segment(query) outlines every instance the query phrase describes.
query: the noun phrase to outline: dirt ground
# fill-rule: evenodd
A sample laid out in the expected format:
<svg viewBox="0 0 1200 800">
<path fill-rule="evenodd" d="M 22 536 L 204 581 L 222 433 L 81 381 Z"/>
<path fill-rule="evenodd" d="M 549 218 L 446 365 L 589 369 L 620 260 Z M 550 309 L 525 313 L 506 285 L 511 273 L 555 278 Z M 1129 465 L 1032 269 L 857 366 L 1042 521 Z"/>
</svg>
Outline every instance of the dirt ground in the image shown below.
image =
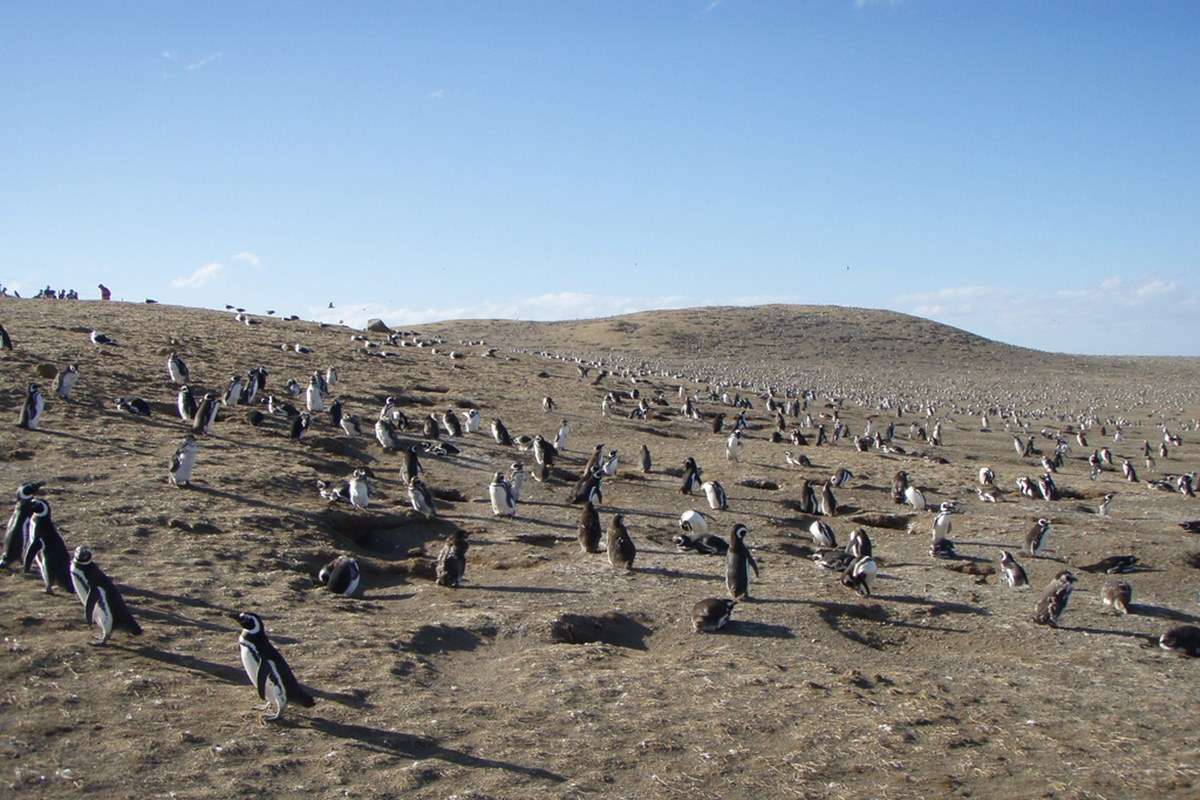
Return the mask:
<svg viewBox="0 0 1200 800">
<path fill-rule="evenodd" d="M 41 479 L 67 547 L 88 543 L 98 564 L 117 581 L 146 632 L 92 648 L 79 601 L 11 568 L 1 578 L 0 794 L 15 797 L 99 797 L 642 798 L 1195 797 L 1200 795 L 1200 661 L 1165 654 L 1151 640 L 1171 625 L 1200 622 L 1200 541 L 1177 523 L 1200 518 L 1200 503 L 1147 486 L 1144 479 L 1197 469 L 1198 359 L 1080 359 L 1037 354 L 922 327 L 905 340 L 906 317 L 876 320 L 902 342 L 885 352 L 849 317 L 823 346 L 820 325 L 806 328 L 804 356 L 762 338 L 788 320 L 772 306 L 751 343 L 755 375 L 810 376 L 822 412 L 832 386 L 866 399 L 892 379 L 907 399 L 935 401 L 946 420 L 941 448 L 907 440 L 911 411 L 896 426 L 905 455 L 775 443 L 758 396 L 741 462 L 726 461 L 724 436 L 678 414 L 677 378 L 644 378 L 636 387 L 671 400 L 657 420 L 600 417 L 604 392 L 634 388 L 628 379 L 579 380 L 574 364 L 510 349 L 536 349 L 539 327 L 484 322 L 426 327 L 448 339 L 436 348 L 383 346 L 390 358 L 367 353 L 346 328 L 262 318 L 246 327 L 229 314 L 172 307 L 2 299 L 0 317 L 17 347 L 0 353 L 0 488 Z M 195 388 L 214 391 L 255 365 L 269 369 L 269 392 L 335 364 L 340 374 L 332 393 L 364 421 L 364 437 L 348 440 L 321 415 L 305 440 L 291 441 L 281 421 L 250 427 L 243 408 L 229 408 L 201 444 L 192 488 L 167 484 L 168 460 L 185 433 L 164 363 L 173 349 L 189 363 Z M 967 407 L 1004 394 L 1005 383 L 1034 435 L 1097 402 L 1100 416 L 1128 416 L 1123 442 L 1089 434 L 1135 464 L 1144 482 L 1130 485 L 1116 469 L 1089 481 L 1088 451 L 1075 446 L 1056 481 L 1071 497 L 1052 503 L 1019 497 L 1014 480 L 1041 472 L 1035 459 L 1019 459 L 999 417 L 985 433 Z M 807 518 L 792 509 L 802 478 L 822 481 L 841 466 L 854 472 L 831 524 L 842 543 L 862 513 L 904 514 L 899 528 L 867 527 L 881 571 L 873 596 L 861 599 L 808 559 Z M 431 523 L 409 512 L 397 454 L 383 452 L 369 430 L 389 394 L 413 420 L 451 408 L 479 407 L 483 429 L 455 441 L 458 457 L 422 457 L 428 485 L 446 498 Z M 723 632 L 693 635 L 689 610 L 698 599 L 724 596 L 724 559 L 677 553 L 670 540 L 684 509 L 708 512 L 719 535 L 743 521 L 762 574 Z M 669 341 L 642 319 L 588 336 L 546 326 L 546 348 L 678 364 L 678 375 L 750 374 L 737 352 L 705 353 L 703 337 Z M 634 573 L 620 574 L 577 547 L 569 481 L 598 441 L 620 452 L 620 476 L 605 483 L 602 523 L 622 512 L 638 550 Z M 256 611 L 317 704 L 265 725 L 239 659 L 234 610 Z M 486 426 L 498 416 L 514 434 L 553 434 L 564 417 L 573 431 L 551 482 L 527 480 L 515 520 L 494 519 L 486 499 L 491 474 L 532 456 L 493 443 Z M 962 560 L 929 557 L 930 517 L 891 504 L 890 479 L 900 468 L 934 501 L 960 500 L 951 535 Z M 1033 518 L 1053 521 L 1045 559 L 1018 555 L 1034 587 L 1010 590 L 991 570 L 1000 546 L 1016 553 Z M 1107 612 L 1099 593 L 1108 577 L 1079 569 L 1110 554 L 1138 555 L 1131 615 Z M 455 527 L 471 532 L 465 583 L 456 591 L 433 584 L 430 559 Z M 362 596 L 343 599 L 314 586 L 313 573 L 338 552 L 356 556 L 365 568 Z M 1032 623 L 1033 604 L 1056 572 L 1067 567 L 1080 579 L 1058 630 Z M 370 510 L 329 507 L 316 490 L 317 479 L 343 479 L 360 466 L 373 474 Z M 710 512 L 702 495 L 681 496 L 677 469 L 689 454 L 729 491 L 729 511 Z M 48 396 L 41 431 L 15 427 L 27 381 L 37 380 Z M 1184 441 L 1148 472 L 1139 451 L 1144 438 L 1157 445 L 1160 418 Z M 76 362 L 82 375 L 69 403 L 36 370 Z M 842 416 L 855 433 L 896 413 L 848 402 Z M 976 473 L 990 464 L 1005 494 L 997 505 L 976 500 Z M 145 397 L 154 409 L 148 420 L 116 411 L 120 395 Z M 813 468 L 787 468 L 783 451 L 805 452 Z M 1117 492 L 1111 520 L 1095 513 L 1105 492 Z M 96 327 L 118 344 L 97 349 L 87 339 Z M 644 443 L 655 464 L 644 476 L 635 462 Z M 722 338 L 751 334 L 717 319 Z M 747 477 L 776 482 L 778 490 L 742 486 Z M 887 356 L 888 377 L 861 366 Z M 705 399 L 702 412 L 735 412 Z"/>
</svg>

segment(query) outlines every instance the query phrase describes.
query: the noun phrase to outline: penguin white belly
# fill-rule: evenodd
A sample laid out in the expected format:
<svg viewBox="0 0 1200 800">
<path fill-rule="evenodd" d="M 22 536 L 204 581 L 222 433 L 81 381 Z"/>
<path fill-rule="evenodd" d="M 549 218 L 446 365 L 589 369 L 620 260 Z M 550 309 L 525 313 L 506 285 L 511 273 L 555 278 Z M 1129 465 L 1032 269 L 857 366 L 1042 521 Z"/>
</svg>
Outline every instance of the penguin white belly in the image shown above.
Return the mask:
<svg viewBox="0 0 1200 800">
<path fill-rule="evenodd" d="M 510 483 L 510 489 L 513 500 L 519 502 L 520 497 L 523 486 L 525 473 L 522 471 L 514 475 L 513 479 Z"/>
<path fill-rule="evenodd" d="M 184 483 L 185 484 L 189 482 L 193 471 L 195 460 L 195 454 L 190 451 L 186 451 L 180 456 L 179 466 L 172 474 L 172 478 L 176 484 Z"/>
<path fill-rule="evenodd" d="M 240 642 L 241 658 L 245 671 L 252 685 L 257 687 L 257 678 L 260 658 L 257 649 L 251 644 L 244 642 Z"/>
<path fill-rule="evenodd" d="M 355 571 L 351 578 L 349 583 L 342 594 L 348 597 L 353 596 L 357 593 L 361 580 L 361 576 L 359 572 Z"/>
<path fill-rule="evenodd" d="M 266 701 L 273 704 L 275 708 L 275 717 L 280 716 L 287 704 L 288 698 L 281 678 L 274 662 L 268 661 L 266 666 L 270 671 L 264 686 L 264 691 L 266 695 Z"/>
<path fill-rule="evenodd" d="M 101 632 L 100 643 L 106 642 L 110 637 L 113 629 L 114 620 L 111 608 L 109 604 L 106 591 L 102 588 L 97 588 L 97 601 L 92 613 L 92 622 L 100 628 Z"/>
<path fill-rule="evenodd" d="M 76 594 L 81 603 L 86 607 L 87 599 L 90 589 L 90 585 L 85 577 L 82 573 L 72 569 L 71 572 L 72 583 Z"/>
<path fill-rule="evenodd" d="M 307 409 L 311 412 L 319 412 L 323 410 L 323 399 L 320 391 L 310 386 L 306 394 L 306 401 Z"/>
<path fill-rule="evenodd" d="M 353 506 L 360 508 L 367 508 L 369 501 L 369 491 L 365 483 L 361 481 L 352 481 L 350 485 L 350 499 Z"/>
<path fill-rule="evenodd" d="M 513 515 L 514 509 L 511 505 L 507 494 L 502 486 L 492 486 L 489 490 L 492 508 L 494 515 Z"/>
<path fill-rule="evenodd" d="M 185 380 L 176 363 L 173 361 L 168 364 L 171 380 L 175 383 L 184 383 Z"/>
</svg>

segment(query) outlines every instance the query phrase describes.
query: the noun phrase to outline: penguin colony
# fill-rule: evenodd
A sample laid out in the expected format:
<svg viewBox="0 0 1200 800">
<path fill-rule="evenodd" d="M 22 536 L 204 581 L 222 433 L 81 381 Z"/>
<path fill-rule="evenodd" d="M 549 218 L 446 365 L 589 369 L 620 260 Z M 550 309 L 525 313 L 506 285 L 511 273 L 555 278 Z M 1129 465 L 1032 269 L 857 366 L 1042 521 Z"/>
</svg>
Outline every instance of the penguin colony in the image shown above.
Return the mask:
<svg viewBox="0 0 1200 800">
<path fill-rule="evenodd" d="M 640 555 L 657 541 L 671 541 L 679 558 L 696 559 L 724 583 L 724 596 L 680 597 L 681 624 L 698 635 L 754 626 L 756 601 L 772 595 L 772 566 L 792 552 L 755 542 L 755 520 L 739 484 L 766 458 L 791 477 L 783 486 L 798 510 L 779 514 L 795 525 L 817 582 L 832 574 L 828 592 L 840 602 L 866 602 L 912 592 L 898 587 L 912 575 L 888 564 L 888 538 L 909 535 L 929 536 L 928 569 L 987 561 L 995 566 L 974 581 L 1008 591 L 1032 591 L 1021 624 L 1065 627 L 1078 602 L 1100 603 L 1115 618 L 1138 614 L 1136 572 L 1145 567 L 1133 553 L 1109 554 L 1093 565 L 1074 564 L 1070 549 L 1082 534 L 1059 523 L 1060 507 L 1096 481 L 1109 491 L 1094 495 L 1094 525 L 1121 525 L 1122 494 L 1148 491 L 1181 503 L 1195 496 L 1196 476 L 1185 468 L 1195 422 L 1162 421 L 1157 465 L 1140 482 L 1131 463 L 1149 457 L 1121 433 L 1146 423 L 1088 413 L 1056 416 L 994 403 L 985 408 L 944 399 L 937 406 L 890 397 L 854 398 L 877 417 L 852 430 L 841 393 L 798 386 L 757 386 L 552 353 L 536 354 L 538 363 L 572 362 L 579 371 L 569 379 L 599 397 L 587 429 L 599 424 L 622 444 L 579 441 L 580 420 L 560 388 L 555 399 L 531 386 L 528 403 L 545 422 L 539 430 L 508 429 L 506 409 L 485 406 L 486 387 L 479 387 L 480 405 L 421 410 L 417 391 L 374 397 L 363 389 L 339 397 L 339 378 L 351 378 L 363 358 L 396 358 L 405 346 L 427 350 L 426 358 L 449 357 L 436 340 L 394 334 L 354 338 L 343 353 L 293 343 L 288 352 L 335 363 L 284 379 L 259 364 L 228 365 L 236 371 L 207 376 L 188 364 L 190 350 L 182 341 L 163 361 L 160 392 L 99 399 L 134 424 L 163 424 L 177 430 L 173 451 L 163 459 L 162 491 L 196 491 L 205 484 L 205 449 L 222 433 L 234 441 L 261 439 L 303 454 L 313 438 L 349 440 L 372 448 L 369 464 L 343 459 L 341 476 L 328 472 L 295 501 L 366 518 L 380 509 L 376 483 L 385 476 L 415 525 L 463 518 L 463 509 L 487 509 L 485 530 L 452 527 L 432 553 L 434 585 L 449 592 L 471 583 L 472 542 L 513 536 L 532 516 L 531 487 L 539 503 L 573 507 L 579 558 L 610 571 L 635 596 L 644 569 Z M 53 510 L 73 503 L 72 488 L 40 475 L 36 456 L 15 474 L 13 504 L 4 542 L 4 564 L 38 579 L 29 588 L 76 597 L 98 647 L 117 637 L 143 635 L 136 604 L 122 594 L 122 557 L 57 529 Z M 291 707 L 313 708 L 320 694 L 305 686 L 267 630 L 287 631 L 287 609 L 249 607 L 230 612 L 237 628 L 229 650 L 273 721 Z M 83 394 L 111 351 L 131 349 L 131 336 L 91 332 L 70 362 L 60 364 L 48 398 L 39 382 L 27 381 L 11 414 L 24 446 L 35 448 L 42 433 L 86 423 L 86 415 L 60 413 Z M 376 574 L 351 553 L 335 553 L 312 574 L 314 585 L 342 598 L 369 597 Z M 955 431 L 969 426 L 991 436 L 1012 435 L 1014 458 L 978 468 L 952 449 Z M 621 497 L 633 474 L 672 483 L 679 505 L 669 509 L 670 529 Z M 1019 508 L 1025 523 L 1012 529 L 1002 548 L 972 542 L 971 519 L 987 503 Z M 437 492 L 441 465 L 467 463 L 467 456 L 492 465 L 468 500 L 442 500 Z M 678 429 L 697 447 L 681 462 L 663 464 L 651 435 L 637 441 L 631 425 Z M 1200 656 L 1200 630 L 1190 624 L 1171 624 L 1153 642 L 1161 651 Z M 964 478 L 953 486 L 930 485 L 923 468 L 940 457 L 961 466 Z M 844 505 L 837 497 L 868 482 L 880 488 L 871 509 Z M 877 459 L 869 474 L 844 467 L 838 455 L 849 448 Z M 902 516 L 906 533 L 854 519 L 862 511 Z M 526 354 L 492 341 L 478 355 Z M 20 329 L 10 322 L 7 330 L 21 350 Z M 1200 524 L 1181 518 L 1185 532 Z"/>
</svg>

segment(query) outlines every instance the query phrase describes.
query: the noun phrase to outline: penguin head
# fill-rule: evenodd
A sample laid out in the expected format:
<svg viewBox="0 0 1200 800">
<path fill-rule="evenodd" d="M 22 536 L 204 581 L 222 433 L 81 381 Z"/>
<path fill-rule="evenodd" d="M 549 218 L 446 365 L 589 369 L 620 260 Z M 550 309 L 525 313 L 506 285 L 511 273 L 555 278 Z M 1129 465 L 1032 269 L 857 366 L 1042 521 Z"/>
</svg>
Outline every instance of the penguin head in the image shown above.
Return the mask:
<svg viewBox="0 0 1200 800">
<path fill-rule="evenodd" d="M 1050 525 L 1050 521 L 1045 518 L 1038 518 L 1037 523 L 1038 527 L 1042 529 L 1047 529 Z"/>
<path fill-rule="evenodd" d="M 748 532 L 748 528 L 742 523 L 738 523 L 733 528 L 732 533 L 733 537 L 739 541 L 743 541 Z"/>
<path fill-rule="evenodd" d="M 34 499 L 32 502 L 32 516 L 40 518 L 48 518 L 50 515 L 50 507 L 48 503 L 41 499 Z"/>
<path fill-rule="evenodd" d="M 504 477 L 502 472 L 495 472 L 493 478 L 493 483 L 496 484 L 502 483 L 504 481 Z"/>
<path fill-rule="evenodd" d="M 1074 584 L 1077 579 L 1072 573 L 1066 570 L 1062 570 L 1056 575 L 1055 579 L 1061 583 L 1068 585 Z"/>
<path fill-rule="evenodd" d="M 81 545 L 76 548 L 74 552 L 73 559 L 77 564 L 87 564 L 92 562 L 92 553 L 86 545 Z"/>
<path fill-rule="evenodd" d="M 1013 558 L 1010 552 L 1004 549 L 999 550 L 1000 556 L 1000 562 L 1005 563 L 1011 562 Z"/>
<path fill-rule="evenodd" d="M 263 630 L 262 619 L 257 615 L 250 612 L 236 612 L 230 615 L 247 633 L 256 634 Z"/>
<path fill-rule="evenodd" d="M 29 499 L 39 491 L 41 487 L 45 485 L 45 482 L 38 481 L 36 482 L 28 482 L 21 485 L 18 489 L 17 493 L 19 499 Z"/>
</svg>

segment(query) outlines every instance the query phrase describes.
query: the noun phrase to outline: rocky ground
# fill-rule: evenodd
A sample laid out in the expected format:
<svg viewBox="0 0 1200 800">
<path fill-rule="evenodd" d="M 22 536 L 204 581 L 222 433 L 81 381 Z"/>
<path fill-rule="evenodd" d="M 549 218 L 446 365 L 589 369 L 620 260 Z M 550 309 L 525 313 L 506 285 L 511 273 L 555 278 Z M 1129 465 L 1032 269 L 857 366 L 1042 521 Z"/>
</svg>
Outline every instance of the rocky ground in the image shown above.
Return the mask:
<svg viewBox="0 0 1200 800">
<path fill-rule="evenodd" d="M 600 417 L 603 393 L 633 388 L 626 379 L 579 380 L 573 364 L 508 350 L 529 345 L 502 325 L 436 326 L 448 342 L 436 348 L 386 347 L 388 358 L 368 354 L 344 328 L 260 318 L 249 327 L 222 313 L 161 306 L 0 300 L 0 319 L 17 344 L 0 359 L 0 487 L 41 479 L 68 548 L 86 542 L 123 590 L 146 632 L 92 648 L 79 601 L 11 568 L 0 580 L 4 657 L 0 662 L 0 788 L 13 797 L 312 797 L 527 798 L 1195 797 L 1200 791 L 1199 660 L 1166 655 L 1152 640 L 1167 627 L 1199 620 L 1200 542 L 1177 523 L 1200 517 L 1198 501 L 1124 481 L 1118 470 L 1089 481 L 1085 452 L 1076 447 L 1057 480 L 1070 496 L 1053 504 L 1021 498 L 1011 488 L 1017 476 L 1038 474 L 1034 459 L 1019 460 L 999 419 L 987 434 L 974 416 L 954 415 L 939 449 L 906 440 L 909 413 L 897 428 L 907 455 L 774 444 L 758 398 L 742 460 L 725 460 L 725 437 L 677 414 L 677 380 L 638 383 L 671 399 L 655 420 Z M 387 395 L 397 396 L 411 419 L 452 408 L 479 407 L 485 432 L 457 439 L 458 457 L 423 457 L 427 483 L 444 498 L 431 523 L 409 512 L 396 454 L 384 453 L 370 435 L 348 440 L 322 417 L 303 441 L 291 441 L 278 420 L 252 428 L 241 408 L 224 411 L 211 436 L 202 437 L 193 487 L 176 489 L 166 483 L 168 460 L 184 434 L 164 364 L 173 349 L 187 360 L 197 387 L 213 391 L 254 365 L 270 370 L 269 392 L 335 364 L 341 377 L 333 392 L 370 427 Z M 1132 417 L 1122 443 L 1092 438 L 1133 459 L 1143 478 L 1197 469 L 1195 431 L 1149 474 L 1137 453 L 1163 414 L 1175 430 L 1198 414 L 1195 404 L 1152 407 L 1156 393 L 1200 383 L 1196 360 L 1146 360 L 1087 361 L 1087 376 L 1065 361 L 1039 357 L 1020 363 L 1024 380 L 1068 387 L 1077 379 L 1116 398 L 1141 385 L 1144 405 L 1099 410 Z M 873 597 L 861 598 L 808 560 L 807 519 L 792 509 L 802 478 L 822 480 L 843 465 L 854 473 L 832 524 L 841 542 L 865 512 L 904 516 L 869 528 L 881 572 Z M 675 520 L 688 507 L 707 511 L 721 535 L 742 521 L 763 573 L 726 630 L 709 636 L 690 632 L 690 608 L 700 598 L 724 596 L 723 559 L 674 552 Z M 603 557 L 579 552 L 569 481 L 598 441 L 620 450 L 620 476 L 606 483 L 602 521 L 621 511 L 639 550 L 633 574 L 616 574 Z M 234 610 L 256 611 L 318 704 L 266 725 L 239 661 Z M 528 481 L 515 520 L 494 519 L 485 498 L 491 473 L 530 456 L 492 442 L 485 427 L 496 416 L 515 434 L 553 435 L 563 417 L 573 428 L 559 471 L 546 485 Z M 900 468 L 935 501 L 959 499 L 952 535 L 963 559 L 937 562 L 928 556 L 930 517 L 892 505 L 888 485 Z M 993 571 L 999 547 L 1017 551 L 1032 518 L 1053 520 L 1046 558 L 1021 557 L 1034 589 L 1010 590 Z M 1118 552 L 1138 555 L 1130 616 L 1113 615 L 1099 601 L 1105 577 L 1079 568 Z M 434 585 L 431 558 L 455 528 L 471 532 L 466 581 L 457 591 Z M 1033 603 L 1054 574 L 1068 567 L 1080 580 L 1058 630 L 1031 622 Z M 363 564 L 365 591 L 356 599 L 333 596 L 312 582 L 317 568 L 339 552 Z M 702 496 L 681 496 L 677 469 L 689 454 L 729 491 L 729 511 L 709 512 Z M 373 475 L 370 509 L 329 508 L 315 481 L 342 479 L 361 466 Z M 27 381 L 38 380 L 50 396 L 40 432 L 14 426 Z M 52 367 L 78 362 L 81 379 L 69 403 L 52 396 Z M 1007 491 L 998 505 L 975 499 L 976 473 L 986 463 Z M 666 360 L 670 348 L 646 352 L 633 335 L 604 342 L 610 350 Z M 138 394 L 154 407 L 149 420 L 117 412 L 113 400 Z M 857 433 L 876 409 L 849 405 L 841 415 Z M 818 368 L 833 373 L 857 344 L 851 341 Z M 786 468 L 786 449 L 807 453 L 812 469 Z M 497 349 L 495 359 L 457 341 L 478 336 Z M 1117 491 L 1111 520 L 1096 514 L 1098 500 Z M 87 340 L 94 327 L 118 342 L 98 349 Z M 635 458 L 645 443 L 655 467 L 642 475 Z M 1031 426 L 1062 426 L 1050 407 Z M 595 345 L 558 334 L 557 349 Z M 909 391 L 917 394 L 926 373 L 914 368 Z M 986 343 L 1002 368 L 1006 349 Z M 544 394 L 560 407 L 544 414 Z"/>
</svg>

